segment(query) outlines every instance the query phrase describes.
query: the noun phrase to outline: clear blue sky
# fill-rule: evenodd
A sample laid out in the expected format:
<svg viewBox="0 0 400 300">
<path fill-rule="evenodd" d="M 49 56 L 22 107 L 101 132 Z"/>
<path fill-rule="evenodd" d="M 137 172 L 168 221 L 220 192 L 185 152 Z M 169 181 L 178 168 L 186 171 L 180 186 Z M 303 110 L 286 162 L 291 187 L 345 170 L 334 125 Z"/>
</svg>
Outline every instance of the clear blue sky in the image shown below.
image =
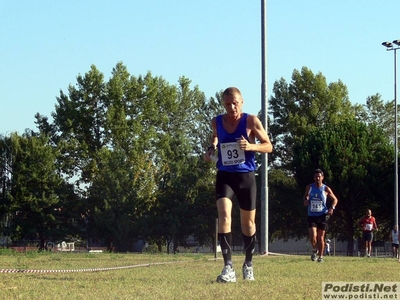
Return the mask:
<svg viewBox="0 0 400 300">
<path fill-rule="evenodd" d="M 200 1 L 180 0 L 113 0 L 75 0 L 63 1 L 45 0 L 29 1 L 0 1 L 0 112 L 0 135 L 16 131 L 22 133 L 26 128 L 35 129 L 34 116 L 36 112 L 50 117 L 60 90 L 67 92 L 68 84 L 75 84 L 77 75 L 87 73 L 93 63 L 108 79 L 111 75 L 112 68 L 121 60 L 132 75 L 139 76 L 151 71 L 153 76 L 162 76 L 171 84 L 176 84 L 180 76 L 187 77 L 204 92 L 208 98 L 214 96 L 216 92 L 229 86 L 237 86 L 242 92 L 245 102 L 244 110 L 257 115 L 261 108 L 261 1 L 249 0 L 204 0 Z M 350 99 L 353 103 L 365 104 L 366 97 L 379 92 L 386 102 L 394 99 L 394 54 L 384 49 L 380 42 L 400 39 L 400 0 L 371 1 L 327 0 L 268 0 L 267 5 L 267 56 L 268 98 L 271 94 L 273 83 L 283 77 L 290 83 L 293 70 L 306 66 L 315 73 L 320 72 L 326 76 L 328 82 L 342 80 L 348 87 Z"/>
</svg>

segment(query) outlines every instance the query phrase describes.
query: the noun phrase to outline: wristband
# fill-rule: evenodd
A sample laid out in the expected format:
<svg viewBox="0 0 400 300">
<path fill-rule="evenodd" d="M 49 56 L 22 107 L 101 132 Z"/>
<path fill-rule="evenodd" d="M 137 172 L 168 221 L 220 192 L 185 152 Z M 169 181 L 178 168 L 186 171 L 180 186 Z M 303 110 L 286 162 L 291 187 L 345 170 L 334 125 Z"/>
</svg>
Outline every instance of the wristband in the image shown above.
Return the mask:
<svg viewBox="0 0 400 300">
<path fill-rule="evenodd" d="M 215 150 L 217 148 L 214 146 L 210 146 L 207 148 L 207 152 L 211 149 Z"/>
</svg>

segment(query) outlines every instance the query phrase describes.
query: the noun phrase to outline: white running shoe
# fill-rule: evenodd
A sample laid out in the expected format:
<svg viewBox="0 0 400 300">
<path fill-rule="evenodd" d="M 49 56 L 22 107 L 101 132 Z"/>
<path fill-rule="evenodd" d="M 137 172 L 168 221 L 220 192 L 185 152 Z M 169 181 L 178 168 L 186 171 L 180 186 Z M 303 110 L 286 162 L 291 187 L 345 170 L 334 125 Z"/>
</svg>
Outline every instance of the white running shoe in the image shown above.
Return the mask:
<svg viewBox="0 0 400 300">
<path fill-rule="evenodd" d="M 255 280 L 254 277 L 253 267 L 249 267 L 245 264 L 244 264 L 242 269 L 243 275 L 243 279 L 246 280 L 253 281 Z"/>
<path fill-rule="evenodd" d="M 222 270 L 221 274 L 217 277 L 216 281 L 219 282 L 227 283 L 228 282 L 236 282 L 236 276 L 235 271 L 230 265 L 226 265 Z"/>
</svg>

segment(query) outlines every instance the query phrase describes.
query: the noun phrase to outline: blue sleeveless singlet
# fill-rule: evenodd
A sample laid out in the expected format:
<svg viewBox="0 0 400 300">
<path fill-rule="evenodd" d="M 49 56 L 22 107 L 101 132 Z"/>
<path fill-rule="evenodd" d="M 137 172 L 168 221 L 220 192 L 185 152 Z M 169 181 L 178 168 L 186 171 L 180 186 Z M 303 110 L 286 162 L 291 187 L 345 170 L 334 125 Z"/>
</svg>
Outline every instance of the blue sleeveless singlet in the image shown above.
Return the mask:
<svg viewBox="0 0 400 300">
<path fill-rule="evenodd" d="M 329 211 L 326 205 L 327 197 L 324 191 L 325 191 L 325 186 L 324 184 L 319 188 L 313 183 L 308 194 L 309 195 L 308 216 L 320 216 L 325 214 Z"/>
<path fill-rule="evenodd" d="M 219 171 L 234 172 L 251 172 L 256 170 L 255 161 L 255 155 L 253 151 L 246 151 L 240 150 L 237 146 L 237 141 L 242 136 L 248 140 L 249 140 L 246 129 L 247 127 L 247 118 L 248 114 L 244 113 L 243 114 L 236 129 L 233 133 L 229 133 L 224 129 L 223 124 L 222 115 L 218 115 L 216 118 L 216 124 L 218 140 L 218 158 L 217 167 Z"/>
</svg>

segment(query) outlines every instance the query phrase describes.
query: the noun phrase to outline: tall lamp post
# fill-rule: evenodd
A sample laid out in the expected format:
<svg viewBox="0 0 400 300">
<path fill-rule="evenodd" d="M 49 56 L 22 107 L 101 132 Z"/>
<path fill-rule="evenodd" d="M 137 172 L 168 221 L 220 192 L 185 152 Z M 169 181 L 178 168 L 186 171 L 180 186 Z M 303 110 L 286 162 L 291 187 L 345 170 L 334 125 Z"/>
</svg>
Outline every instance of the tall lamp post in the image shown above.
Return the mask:
<svg viewBox="0 0 400 300">
<path fill-rule="evenodd" d="M 268 231 L 269 231 L 268 224 L 268 157 L 266 153 L 261 156 L 261 226 L 261 247 L 260 252 L 264 255 L 268 255 L 268 241 L 269 240 Z M 267 54 L 267 24 L 266 20 L 267 16 L 267 0 L 261 0 L 261 33 L 262 67 L 262 81 L 261 85 L 262 111 L 262 123 L 267 130 L 268 124 L 267 120 L 268 114 L 267 91 L 267 74 L 266 70 Z"/>
<path fill-rule="evenodd" d="M 394 51 L 394 94 L 395 116 L 395 122 L 394 126 L 395 134 L 395 180 L 395 189 L 394 208 L 395 206 L 394 213 L 394 224 L 398 227 L 398 130 L 397 126 L 398 122 L 397 101 L 397 89 L 396 85 L 397 81 L 396 74 L 396 65 L 397 67 L 396 58 L 396 51 L 400 49 L 400 40 L 395 40 L 392 42 L 383 42 L 382 45 L 386 47 L 387 51 Z M 393 46 L 396 45 L 397 47 Z"/>
</svg>

